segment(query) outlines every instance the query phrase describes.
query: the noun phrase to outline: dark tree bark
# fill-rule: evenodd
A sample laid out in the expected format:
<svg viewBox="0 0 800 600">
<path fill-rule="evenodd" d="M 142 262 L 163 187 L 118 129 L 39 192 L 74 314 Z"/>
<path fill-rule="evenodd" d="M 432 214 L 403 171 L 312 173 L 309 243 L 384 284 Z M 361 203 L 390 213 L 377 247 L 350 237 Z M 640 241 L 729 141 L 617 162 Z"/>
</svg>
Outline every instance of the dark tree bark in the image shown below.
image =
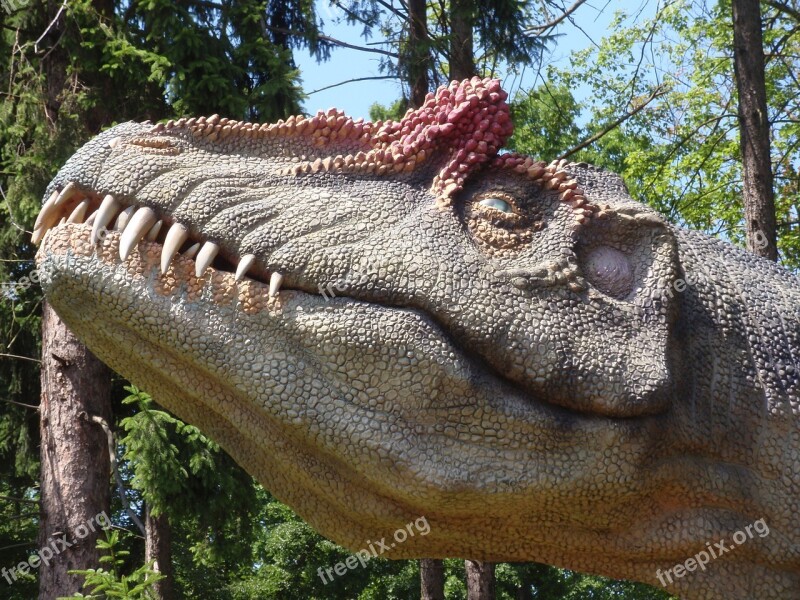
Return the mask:
<svg viewBox="0 0 800 600">
<path fill-rule="evenodd" d="M 523 580 L 521 586 L 517 590 L 516 596 L 516 600 L 533 600 L 533 590 L 534 578 L 527 573 L 523 575 Z"/>
<path fill-rule="evenodd" d="M 96 568 L 100 565 L 96 542 L 102 532 L 101 525 L 106 524 L 110 504 L 109 465 L 106 436 L 102 428 L 86 420 L 81 414 L 101 417 L 107 422 L 111 420 L 110 393 L 110 371 L 78 341 L 46 302 L 43 306 L 40 422 L 41 442 L 41 501 L 38 545 L 42 554 L 49 548 L 54 552 L 52 558 L 40 566 L 39 600 L 49 600 L 81 591 L 83 577 L 68 574 L 69 570 Z M 48 50 L 42 60 L 46 94 L 45 111 L 48 124 L 56 129 L 62 92 L 68 84 L 68 57 L 60 40 L 67 28 L 66 13 L 58 2 L 41 2 L 36 8 L 42 11 L 46 34 L 40 44 Z M 96 0 L 100 10 L 107 8 L 108 0 Z"/>
<path fill-rule="evenodd" d="M 475 3 L 471 0 L 450 0 L 450 46 L 449 50 L 450 70 L 450 80 L 461 80 L 470 78 L 477 75 L 477 71 L 474 58 L 473 35 Z"/>
<path fill-rule="evenodd" d="M 429 75 L 433 67 L 427 28 L 427 0 L 408 0 L 409 24 L 409 57 L 407 66 L 410 90 L 410 103 L 413 108 L 418 108 L 424 103 L 425 97 L 429 90 Z"/>
<path fill-rule="evenodd" d="M 444 600 L 444 568 L 443 561 L 439 559 L 420 559 L 421 600 Z"/>
<path fill-rule="evenodd" d="M 775 209 L 770 147 L 770 125 L 768 119 L 765 83 L 765 65 L 759 0 L 733 0 L 734 58 L 734 68 L 739 99 L 738 114 L 740 129 L 740 142 L 743 164 L 743 198 L 748 250 L 771 260 L 777 260 Z"/>
<path fill-rule="evenodd" d="M 154 585 L 154 591 L 160 600 L 172 600 L 174 596 L 174 574 L 172 566 L 171 549 L 171 530 L 167 515 L 163 513 L 156 517 L 152 516 L 148 505 L 146 509 L 145 528 L 146 532 L 145 539 L 145 562 L 155 560 L 153 569 L 166 577 Z"/>
<path fill-rule="evenodd" d="M 494 600 L 495 596 L 495 563 L 466 560 L 465 563 L 467 582 L 468 600 Z"/>
<path fill-rule="evenodd" d="M 79 342 L 46 302 L 43 308 L 43 316 L 41 424 L 41 494 L 40 527 L 38 545 L 42 554 L 49 547 L 53 554 L 48 564 L 41 563 L 39 600 L 52 600 L 59 596 L 70 596 L 81 589 L 83 577 L 68 574 L 67 570 L 95 568 L 99 566 L 96 542 L 102 533 L 101 526 L 106 520 L 97 516 L 109 512 L 109 462 L 106 437 L 101 428 L 81 417 L 82 413 L 99 416 L 107 421 L 111 419 L 110 401 L 110 374 L 107 368 Z"/>
</svg>

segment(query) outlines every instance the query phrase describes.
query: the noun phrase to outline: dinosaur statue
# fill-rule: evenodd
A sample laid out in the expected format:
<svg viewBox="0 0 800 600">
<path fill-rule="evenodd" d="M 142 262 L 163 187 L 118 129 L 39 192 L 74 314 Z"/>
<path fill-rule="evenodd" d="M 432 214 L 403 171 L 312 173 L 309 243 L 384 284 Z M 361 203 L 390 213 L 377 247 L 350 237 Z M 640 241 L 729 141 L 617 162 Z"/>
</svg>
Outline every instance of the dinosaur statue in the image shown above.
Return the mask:
<svg viewBox="0 0 800 600">
<path fill-rule="evenodd" d="M 184 419 L 202 428 L 270 490 L 331 540 L 356 550 L 423 516 L 431 531 L 387 546 L 386 556 L 397 558 L 458 556 L 491 561 L 534 561 L 653 584 L 689 599 L 800 599 L 800 430 L 797 426 L 800 377 L 800 285 L 786 270 L 709 236 L 676 228 L 648 207 L 631 200 L 620 178 L 584 163 L 542 162 L 500 150 L 514 128 L 500 83 L 477 78 L 440 88 L 400 121 L 365 123 L 333 110 L 270 124 L 241 123 L 217 116 L 115 126 L 81 147 L 52 180 L 34 230 L 39 278 L 56 311 L 99 357 Z"/>
</svg>

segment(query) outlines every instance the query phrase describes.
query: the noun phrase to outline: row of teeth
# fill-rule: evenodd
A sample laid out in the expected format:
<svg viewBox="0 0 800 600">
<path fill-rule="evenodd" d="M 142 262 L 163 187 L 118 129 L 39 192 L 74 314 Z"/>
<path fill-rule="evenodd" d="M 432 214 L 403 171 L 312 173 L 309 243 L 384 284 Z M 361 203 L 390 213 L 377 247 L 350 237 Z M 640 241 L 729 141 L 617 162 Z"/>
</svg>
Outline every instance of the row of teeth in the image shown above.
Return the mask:
<svg viewBox="0 0 800 600">
<path fill-rule="evenodd" d="M 86 218 L 93 204 L 92 200 L 84 196 L 74 183 L 68 183 L 61 192 L 54 191 L 44 204 L 35 222 L 32 242 L 37 245 L 44 237 L 48 230 L 63 223 L 87 224 L 92 226 L 91 242 L 96 245 L 106 230 L 120 231 L 119 256 L 125 262 L 141 240 L 162 243 L 161 266 L 162 275 L 166 273 L 170 265 L 189 238 L 189 229 L 178 222 L 173 223 L 164 236 L 160 236 L 164 221 L 159 219 L 155 212 L 148 207 L 125 206 L 111 195 L 106 195 L 95 210 Z M 195 276 L 201 278 L 220 252 L 219 245 L 210 241 L 193 244 L 180 255 L 195 260 Z M 241 281 L 256 261 L 255 254 L 246 254 L 239 259 L 235 273 L 235 281 Z M 280 290 L 283 279 L 282 273 L 274 272 L 270 274 L 268 295 L 272 297 L 276 296 Z M 78 203 L 67 216 L 67 207 L 77 198 Z"/>
</svg>

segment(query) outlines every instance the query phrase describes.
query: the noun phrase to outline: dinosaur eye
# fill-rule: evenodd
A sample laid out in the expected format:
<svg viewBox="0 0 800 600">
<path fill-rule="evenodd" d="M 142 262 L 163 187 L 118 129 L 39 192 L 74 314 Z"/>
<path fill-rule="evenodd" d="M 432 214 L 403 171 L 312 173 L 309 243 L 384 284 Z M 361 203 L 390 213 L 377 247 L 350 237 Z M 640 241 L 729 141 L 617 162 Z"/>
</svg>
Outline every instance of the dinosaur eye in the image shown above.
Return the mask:
<svg viewBox="0 0 800 600">
<path fill-rule="evenodd" d="M 513 213 L 514 211 L 510 203 L 503 199 L 496 196 L 491 196 L 483 199 L 479 201 L 480 205 L 492 208 L 499 211 L 506 213 Z"/>
<path fill-rule="evenodd" d="M 513 252 L 530 243 L 535 232 L 543 227 L 542 215 L 526 199 L 523 194 L 513 194 L 497 188 L 491 188 L 484 192 L 469 194 L 464 204 L 464 217 L 475 241 L 488 252 Z"/>
</svg>

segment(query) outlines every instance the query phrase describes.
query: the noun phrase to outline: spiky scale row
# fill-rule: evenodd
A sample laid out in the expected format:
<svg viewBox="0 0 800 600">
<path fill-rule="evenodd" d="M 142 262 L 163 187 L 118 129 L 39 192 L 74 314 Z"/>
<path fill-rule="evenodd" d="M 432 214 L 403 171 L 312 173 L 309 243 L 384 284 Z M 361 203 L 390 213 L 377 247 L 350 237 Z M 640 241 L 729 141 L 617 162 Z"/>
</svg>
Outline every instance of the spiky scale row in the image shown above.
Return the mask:
<svg viewBox="0 0 800 600">
<path fill-rule="evenodd" d="M 501 88 L 498 80 L 476 78 L 454 83 L 428 94 L 421 108 L 408 111 L 401 121 L 365 122 L 361 119 L 354 120 L 334 108 L 309 118 L 298 116 L 272 124 L 243 123 L 213 115 L 207 118 L 184 118 L 153 126 L 152 132 L 159 132 L 177 128 L 188 128 L 194 136 L 214 141 L 222 140 L 233 134 L 249 137 L 291 137 L 302 136 L 310 141 L 310 146 L 321 148 L 338 142 L 347 153 L 301 161 L 289 170 L 296 175 L 325 171 L 356 172 L 380 175 L 412 171 L 430 157 L 436 149 L 448 149 L 448 160 L 434 179 L 431 190 L 445 204 L 462 185 L 470 172 L 491 159 L 503 145 L 513 131 L 506 94 Z"/>
<path fill-rule="evenodd" d="M 175 129 L 188 128 L 195 137 L 208 139 L 210 141 L 222 140 L 234 134 L 255 138 L 269 138 L 283 136 L 307 136 L 315 147 L 323 147 L 332 141 L 345 139 L 355 141 L 362 137 L 367 138 L 376 124 L 362 121 L 364 119 L 353 120 L 334 108 L 327 111 L 321 111 L 313 117 L 293 116 L 275 123 L 267 123 L 263 124 L 237 121 L 216 115 L 205 117 L 171 120 L 164 124 L 157 124 L 150 130 L 155 133 Z"/>
<path fill-rule="evenodd" d="M 588 201 L 585 192 L 574 179 L 568 179 L 569 173 L 565 168 L 570 162 L 564 159 L 555 160 L 548 164 L 542 161 L 536 161 L 529 157 L 512 153 L 497 156 L 490 165 L 494 168 L 510 170 L 522 175 L 526 175 L 532 181 L 540 185 L 542 189 L 555 191 L 559 192 L 559 197 L 561 201 L 568 203 L 575 213 L 577 222 L 584 225 L 592 216 L 604 216 L 600 207 Z"/>
</svg>

